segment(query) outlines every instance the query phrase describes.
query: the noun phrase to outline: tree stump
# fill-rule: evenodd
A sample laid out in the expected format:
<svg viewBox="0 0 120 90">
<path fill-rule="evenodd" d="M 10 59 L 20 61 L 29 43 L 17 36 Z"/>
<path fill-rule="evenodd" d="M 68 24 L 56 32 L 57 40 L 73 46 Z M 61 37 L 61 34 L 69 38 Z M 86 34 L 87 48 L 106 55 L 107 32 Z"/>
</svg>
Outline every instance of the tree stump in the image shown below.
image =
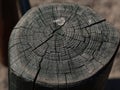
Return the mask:
<svg viewBox="0 0 120 90">
<path fill-rule="evenodd" d="M 47 5 L 41 5 L 30 10 L 25 14 L 14 28 L 10 38 L 9 45 L 9 66 L 10 64 L 9 73 L 9 86 L 10 90 L 51 90 L 56 89 L 65 90 L 69 89 L 70 90 L 102 90 L 102 87 L 109 74 L 112 65 L 113 59 L 117 51 L 119 44 L 119 32 L 106 22 L 104 18 L 95 13 L 94 11 L 87 7 L 81 6 L 77 4 L 63 3 L 61 4 L 56 3 Z"/>
</svg>

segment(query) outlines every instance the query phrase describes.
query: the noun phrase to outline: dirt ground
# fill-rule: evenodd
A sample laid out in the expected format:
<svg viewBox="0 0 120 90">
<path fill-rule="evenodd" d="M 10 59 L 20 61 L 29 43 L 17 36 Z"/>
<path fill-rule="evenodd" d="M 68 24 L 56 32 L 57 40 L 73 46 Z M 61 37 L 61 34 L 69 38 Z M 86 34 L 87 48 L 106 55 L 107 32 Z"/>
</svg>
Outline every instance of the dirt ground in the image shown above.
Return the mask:
<svg viewBox="0 0 120 90">
<path fill-rule="evenodd" d="M 90 7 L 100 14 L 101 15 L 106 18 L 108 22 L 109 22 L 116 28 L 120 31 L 120 14 L 119 10 L 120 6 L 120 0 L 65 0 L 67 2 L 71 2 L 80 3 L 81 5 L 85 5 Z M 120 90 L 120 64 L 119 66 L 120 62 L 120 48 L 119 50 L 115 58 L 115 59 L 112 70 L 109 76 L 109 79 L 106 86 L 108 87 L 104 90 Z M 7 68 L 6 68 L 0 64 L 0 90 L 8 90 L 7 85 L 8 87 L 7 80 Z M 63 2 L 64 0 L 30 0 L 30 2 L 32 6 L 33 7 L 38 5 L 38 4 L 53 2 Z"/>
</svg>

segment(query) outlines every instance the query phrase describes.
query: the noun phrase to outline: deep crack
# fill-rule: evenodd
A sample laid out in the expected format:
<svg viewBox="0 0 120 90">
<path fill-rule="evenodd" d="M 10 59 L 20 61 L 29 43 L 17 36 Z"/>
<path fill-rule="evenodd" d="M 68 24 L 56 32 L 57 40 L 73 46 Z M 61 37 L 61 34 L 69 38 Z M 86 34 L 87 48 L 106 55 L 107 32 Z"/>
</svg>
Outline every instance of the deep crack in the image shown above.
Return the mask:
<svg viewBox="0 0 120 90">
<path fill-rule="evenodd" d="M 39 68 L 35 76 L 33 83 L 33 89 L 31 90 L 35 90 L 35 86 L 37 78 L 41 69 L 41 64 L 43 60 L 43 59 L 46 54 L 48 47 L 48 45 L 43 55 L 42 56 L 42 57 L 39 63 Z"/>
</svg>

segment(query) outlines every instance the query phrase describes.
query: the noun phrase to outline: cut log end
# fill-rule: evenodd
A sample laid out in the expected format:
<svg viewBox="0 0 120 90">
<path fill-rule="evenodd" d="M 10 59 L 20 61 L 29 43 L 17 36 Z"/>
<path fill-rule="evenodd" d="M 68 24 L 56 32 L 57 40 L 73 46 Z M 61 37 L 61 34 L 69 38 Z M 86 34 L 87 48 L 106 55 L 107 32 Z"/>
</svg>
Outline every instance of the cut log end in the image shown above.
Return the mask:
<svg viewBox="0 0 120 90">
<path fill-rule="evenodd" d="M 86 7 L 84 7 L 74 4 L 52 4 L 50 5 L 40 6 L 32 9 L 27 12 L 21 19 L 15 27 L 11 35 L 9 45 L 10 70 L 10 73 L 16 74 L 15 75 L 23 78 L 27 81 L 30 81 L 34 83 L 32 88 L 34 88 L 35 83 L 42 85 L 46 85 L 54 87 L 55 86 L 67 86 L 75 84 L 92 76 L 95 74 L 105 66 L 110 61 L 114 54 L 118 46 L 119 42 L 119 36 L 117 31 L 107 23 L 106 23 L 105 19 L 96 14 L 95 12 L 90 9 Z"/>
</svg>

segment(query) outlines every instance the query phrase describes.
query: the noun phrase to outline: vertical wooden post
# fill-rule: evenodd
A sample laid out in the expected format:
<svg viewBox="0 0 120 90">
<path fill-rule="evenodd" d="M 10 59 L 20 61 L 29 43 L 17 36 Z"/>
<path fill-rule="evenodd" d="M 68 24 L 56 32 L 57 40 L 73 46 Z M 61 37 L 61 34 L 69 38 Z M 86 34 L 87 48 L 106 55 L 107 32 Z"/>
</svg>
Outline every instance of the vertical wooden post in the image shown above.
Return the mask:
<svg viewBox="0 0 120 90">
<path fill-rule="evenodd" d="M 111 69 L 114 57 L 118 49 L 120 39 L 118 31 L 113 28 L 112 26 L 107 23 L 105 19 L 100 16 L 88 7 L 81 6 L 77 4 L 63 3 L 61 4 L 56 3 L 52 4 L 46 5 L 41 5 L 37 7 L 32 9 L 24 15 L 15 27 L 11 35 L 9 45 L 9 55 L 10 65 L 9 74 L 10 90 L 49 90 L 55 90 L 53 89 L 62 90 L 103 90 L 103 87 Z"/>
<path fill-rule="evenodd" d="M 3 58 L 2 55 L 2 49 L 1 51 L 2 47 L 2 33 L 3 27 L 2 16 L 1 12 L 0 13 L 0 61 L 1 63 Z M 1 8 L 2 4 L 2 1 L 0 0 L 0 11 L 3 9 L 2 8 L 2 6 Z"/>
<path fill-rule="evenodd" d="M 3 24 L 1 26 L 3 27 L 0 29 L 1 37 L 0 35 L 1 38 L 1 42 L 0 40 L 1 43 L 1 48 L 2 46 L 1 50 L 2 56 L 2 61 L 7 67 L 8 63 L 8 46 L 9 36 L 11 32 L 11 31 L 16 24 L 18 20 L 18 13 L 16 5 L 16 0 L 6 0 L 8 1 L 4 0 L 0 0 L 1 4 L 0 2 L 1 5 L 0 6 L 1 11 L 0 9 L 0 15 L 1 17 L 0 22 Z"/>
</svg>

